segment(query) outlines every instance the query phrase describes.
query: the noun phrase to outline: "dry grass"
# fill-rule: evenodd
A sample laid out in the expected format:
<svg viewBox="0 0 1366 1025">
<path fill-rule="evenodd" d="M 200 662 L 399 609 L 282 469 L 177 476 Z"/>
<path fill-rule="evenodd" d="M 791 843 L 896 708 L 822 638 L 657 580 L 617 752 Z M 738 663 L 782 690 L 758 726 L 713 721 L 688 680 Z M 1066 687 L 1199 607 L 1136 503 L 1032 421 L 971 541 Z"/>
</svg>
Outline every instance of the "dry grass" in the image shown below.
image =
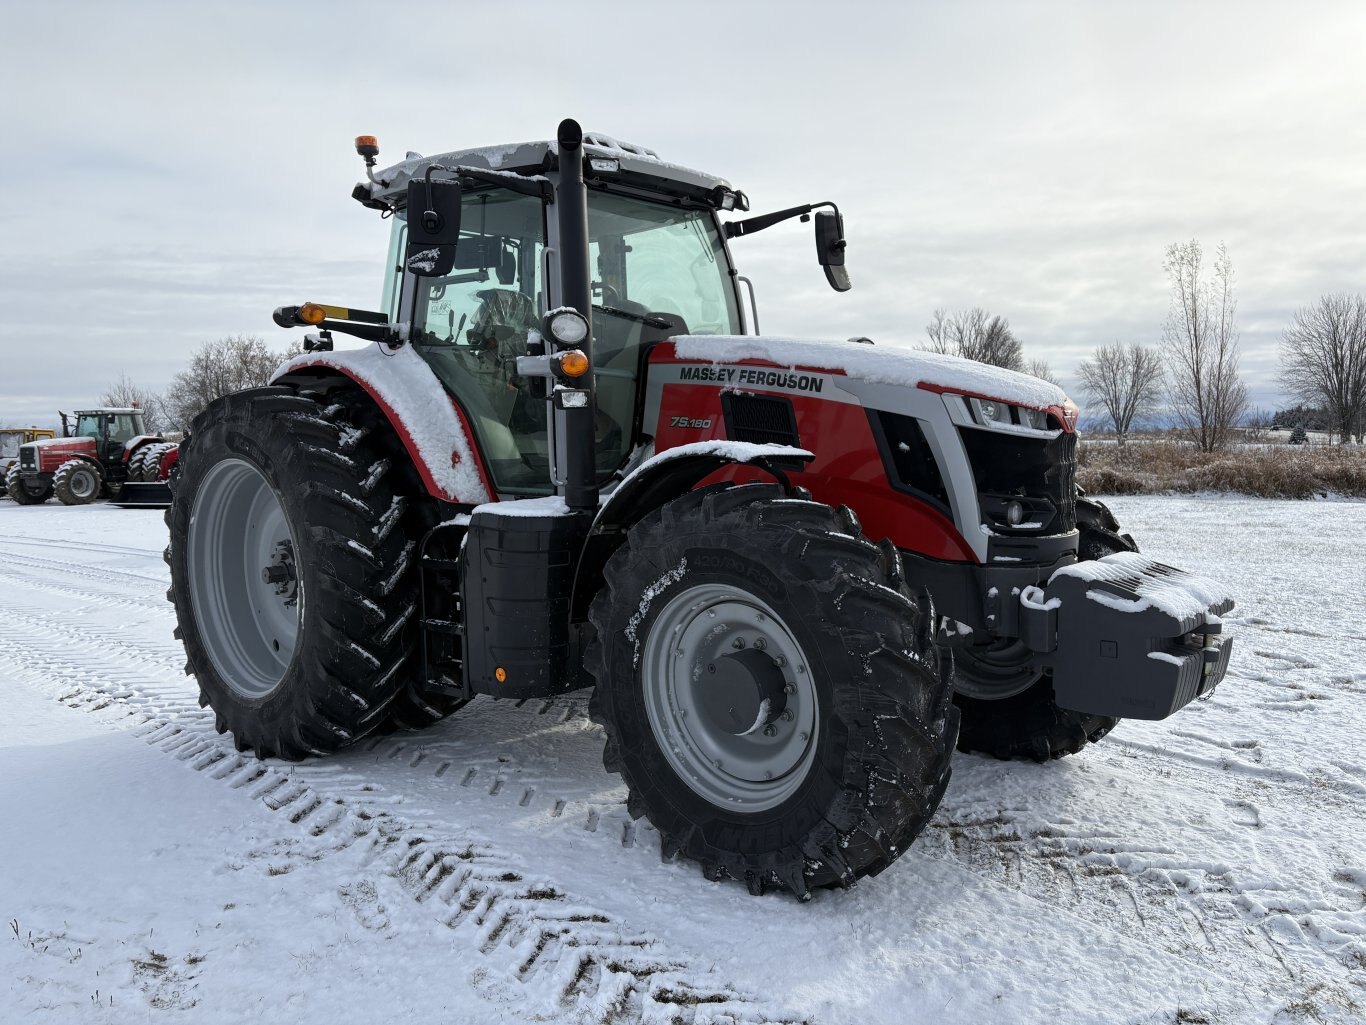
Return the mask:
<svg viewBox="0 0 1366 1025">
<path fill-rule="evenodd" d="M 1202 453 L 1190 446 L 1174 441 L 1133 440 L 1123 446 L 1082 442 L 1079 451 L 1078 482 L 1087 492 L 1098 496 L 1145 494 L 1213 492 L 1241 493 L 1260 497 L 1303 499 L 1333 496 L 1366 497 L 1366 449 L 1295 446 L 1235 446 L 1219 453 Z"/>
</svg>

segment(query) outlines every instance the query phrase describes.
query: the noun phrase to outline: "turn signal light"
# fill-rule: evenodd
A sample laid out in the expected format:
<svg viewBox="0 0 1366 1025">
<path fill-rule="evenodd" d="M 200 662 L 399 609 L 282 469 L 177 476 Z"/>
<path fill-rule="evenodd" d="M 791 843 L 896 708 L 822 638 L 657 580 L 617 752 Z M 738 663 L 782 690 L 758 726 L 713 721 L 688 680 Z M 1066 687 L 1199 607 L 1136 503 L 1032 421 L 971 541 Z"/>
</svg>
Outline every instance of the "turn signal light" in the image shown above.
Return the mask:
<svg viewBox="0 0 1366 1025">
<path fill-rule="evenodd" d="M 327 313 L 324 307 L 319 304 L 308 302 L 298 308 L 297 315 L 299 319 L 310 325 L 319 325 L 326 319 Z"/>
<path fill-rule="evenodd" d="M 573 378 L 582 377 L 589 369 L 589 359 L 582 351 L 576 349 L 562 354 L 557 358 L 558 368 L 563 375 Z"/>
</svg>

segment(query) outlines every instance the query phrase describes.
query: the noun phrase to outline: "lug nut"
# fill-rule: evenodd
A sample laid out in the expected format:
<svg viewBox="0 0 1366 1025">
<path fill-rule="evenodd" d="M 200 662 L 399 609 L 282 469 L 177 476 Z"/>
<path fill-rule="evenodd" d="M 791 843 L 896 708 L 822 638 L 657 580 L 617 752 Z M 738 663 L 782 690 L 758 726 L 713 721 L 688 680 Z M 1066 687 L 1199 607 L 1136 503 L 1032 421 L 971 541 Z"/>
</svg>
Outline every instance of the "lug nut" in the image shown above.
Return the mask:
<svg viewBox="0 0 1366 1025">
<path fill-rule="evenodd" d="M 782 668 L 787 666 L 788 662 L 785 656 L 780 654 L 774 658 L 774 662 L 777 667 Z"/>
<path fill-rule="evenodd" d="M 745 642 L 742 637 L 736 636 L 731 643 L 732 648 L 739 650 L 745 648 Z"/>
<path fill-rule="evenodd" d="M 771 724 L 764 726 L 763 732 L 766 737 L 771 737 L 777 734 L 776 728 Z"/>
<path fill-rule="evenodd" d="M 784 687 L 784 692 L 788 695 L 792 695 L 796 693 L 796 689 L 795 685 L 791 683 L 787 683 Z"/>
<path fill-rule="evenodd" d="M 794 718 L 792 711 L 789 709 L 785 709 L 782 713 L 780 717 L 782 721 L 789 722 Z"/>
<path fill-rule="evenodd" d="M 766 640 L 760 636 L 754 642 L 754 648 L 761 651 L 766 650 L 767 646 Z"/>
</svg>

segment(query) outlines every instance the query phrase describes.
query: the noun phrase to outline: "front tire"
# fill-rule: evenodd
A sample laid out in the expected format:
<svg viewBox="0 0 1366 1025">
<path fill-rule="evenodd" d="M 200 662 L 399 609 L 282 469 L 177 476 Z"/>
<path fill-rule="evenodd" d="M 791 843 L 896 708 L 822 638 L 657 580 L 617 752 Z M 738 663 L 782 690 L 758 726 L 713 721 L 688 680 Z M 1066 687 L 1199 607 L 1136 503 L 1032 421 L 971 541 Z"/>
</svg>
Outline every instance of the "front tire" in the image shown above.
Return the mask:
<svg viewBox="0 0 1366 1025">
<path fill-rule="evenodd" d="M 934 812 L 947 784 L 957 724 L 948 669 L 932 640 L 933 611 L 927 593 L 919 603 L 907 593 L 896 550 L 864 541 L 851 512 L 789 498 L 775 486 L 752 485 L 693 492 L 644 517 L 605 568 L 606 583 L 589 612 L 597 636 L 585 660 L 597 681 L 589 714 L 606 729 L 605 767 L 624 776 L 632 817 L 647 816 L 660 833 L 663 853 L 699 861 L 707 877 L 744 879 L 753 894 L 783 886 L 805 900 L 814 886 L 843 885 L 879 872 L 903 853 Z"/>
<path fill-rule="evenodd" d="M 318 402 L 284 386 L 245 391 L 216 401 L 196 419 L 189 439 L 183 446 L 168 516 L 171 590 L 190 671 L 201 686 L 201 703 L 213 706 L 219 732 L 231 731 L 239 749 L 290 759 L 339 750 L 376 728 L 416 659 L 416 553 L 399 524 L 406 502 L 390 485 L 390 466 L 364 432 L 351 428 L 340 406 L 324 411 Z"/>
<path fill-rule="evenodd" d="M 40 504 L 47 501 L 52 495 L 51 485 L 34 487 L 29 486 L 20 475 L 18 463 L 10 466 L 6 473 L 6 489 L 9 497 L 17 504 L 23 505 Z"/>
<path fill-rule="evenodd" d="M 99 497 L 103 481 L 100 472 L 90 463 L 80 459 L 72 459 L 62 464 L 54 473 L 52 488 L 53 493 L 64 506 L 89 504 Z"/>
<path fill-rule="evenodd" d="M 1118 718 L 1062 709 L 1054 701 L 1052 679 L 1048 674 L 1020 675 L 1027 670 L 1017 663 L 1013 672 L 1008 660 L 980 657 L 975 659 L 959 656 L 956 662 L 958 674 L 972 673 L 971 694 L 960 692 L 953 698 L 963 717 L 958 744 L 959 751 L 985 754 L 1002 760 L 1021 759 L 1044 762 L 1079 752 L 1085 745 L 1099 741 L 1119 723 Z M 1120 551 L 1137 551 L 1136 545 L 1125 537 L 1100 525 L 1084 523 L 1079 526 L 1079 560 L 1095 560 Z M 993 687 L 1001 688 L 999 698 L 982 697 Z M 1026 660 L 1031 656 L 1021 643 L 1018 647 Z"/>
</svg>

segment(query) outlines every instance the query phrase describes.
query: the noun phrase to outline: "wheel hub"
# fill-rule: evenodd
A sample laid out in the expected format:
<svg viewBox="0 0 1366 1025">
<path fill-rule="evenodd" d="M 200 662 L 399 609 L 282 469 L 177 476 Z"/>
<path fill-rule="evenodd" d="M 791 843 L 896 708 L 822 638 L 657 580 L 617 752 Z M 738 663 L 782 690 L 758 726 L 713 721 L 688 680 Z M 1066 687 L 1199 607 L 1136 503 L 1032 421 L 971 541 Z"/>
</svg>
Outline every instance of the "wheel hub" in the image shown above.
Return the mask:
<svg viewBox="0 0 1366 1025">
<path fill-rule="evenodd" d="M 297 599 L 297 575 L 294 561 L 292 543 L 286 539 L 276 544 L 271 560 L 264 568 L 262 574 L 263 582 L 273 587 L 275 595 L 284 598 L 285 604 L 292 605 Z"/>
<path fill-rule="evenodd" d="M 786 679 L 774 660 L 759 648 L 748 648 L 721 656 L 716 662 L 708 663 L 706 675 L 698 681 L 697 694 L 699 709 L 716 728 L 735 736 L 748 736 L 778 721 L 786 706 Z"/>
</svg>

